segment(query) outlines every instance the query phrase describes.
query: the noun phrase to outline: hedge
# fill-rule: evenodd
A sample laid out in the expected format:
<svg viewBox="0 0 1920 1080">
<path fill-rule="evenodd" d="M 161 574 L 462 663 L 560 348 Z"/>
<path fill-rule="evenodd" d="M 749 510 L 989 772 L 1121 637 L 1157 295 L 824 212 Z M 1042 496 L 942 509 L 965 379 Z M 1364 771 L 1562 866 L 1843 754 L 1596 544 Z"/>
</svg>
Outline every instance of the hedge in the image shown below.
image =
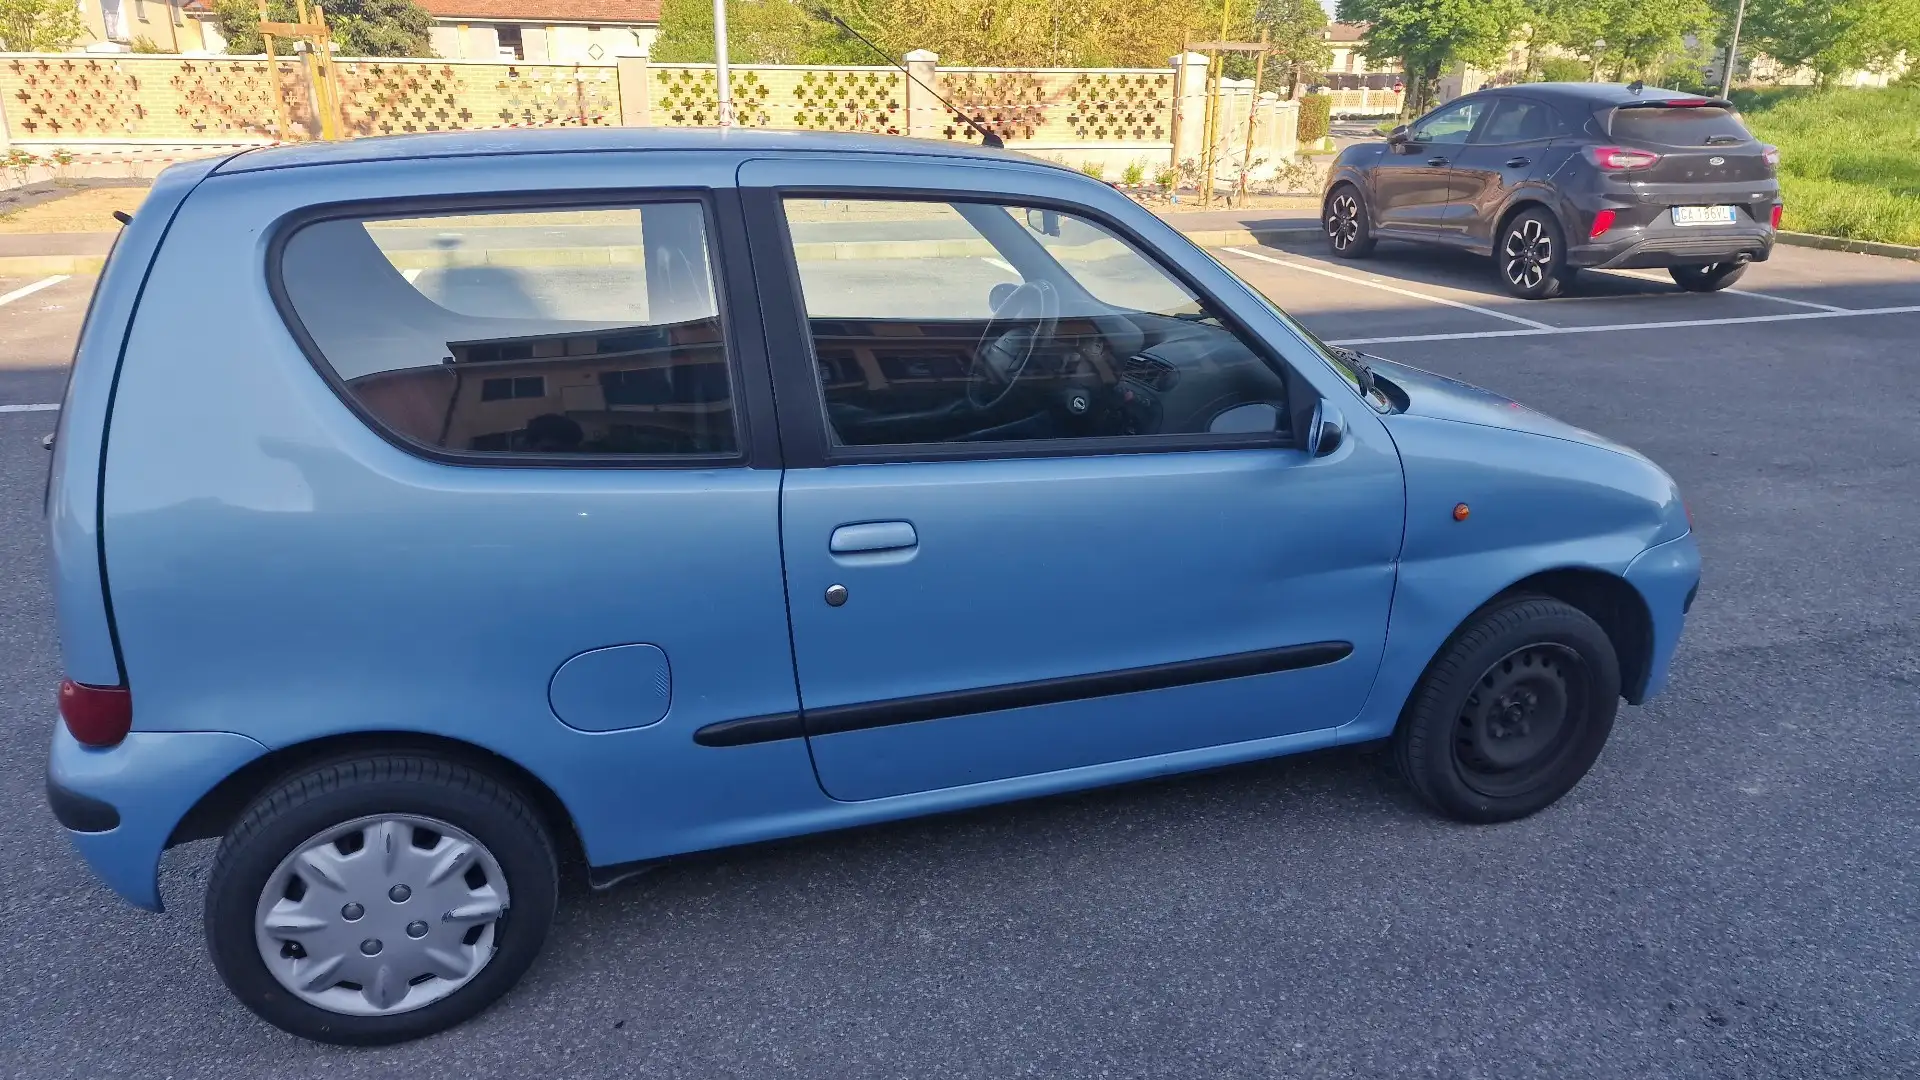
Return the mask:
<svg viewBox="0 0 1920 1080">
<path fill-rule="evenodd" d="M 1331 96 L 1326 94 L 1309 94 L 1302 99 L 1298 124 L 1298 141 L 1303 146 L 1315 144 L 1328 135 L 1330 126 Z"/>
</svg>

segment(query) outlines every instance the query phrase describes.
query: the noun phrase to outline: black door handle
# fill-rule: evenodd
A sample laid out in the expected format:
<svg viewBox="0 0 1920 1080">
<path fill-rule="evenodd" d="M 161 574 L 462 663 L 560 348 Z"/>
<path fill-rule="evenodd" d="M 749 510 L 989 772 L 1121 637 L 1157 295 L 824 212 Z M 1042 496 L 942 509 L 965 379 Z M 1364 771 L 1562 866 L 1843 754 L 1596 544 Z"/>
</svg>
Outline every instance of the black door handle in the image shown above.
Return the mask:
<svg viewBox="0 0 1920 1080">
<path fill-rule="evenodd" d="M 1428 159 L 1427 164 L 1432 167 L 1442 167 L 1448 165 L 1449 162 L 1447 158 L 1438 156 Z"/>
<path fill-rule="evenodd" d="M 1504 165 L 1508 168 L 1521 168 L 1530 165 L 1530 159 L 1523 156 L 1516 156 L 1508 160 Z"/>
</svg>

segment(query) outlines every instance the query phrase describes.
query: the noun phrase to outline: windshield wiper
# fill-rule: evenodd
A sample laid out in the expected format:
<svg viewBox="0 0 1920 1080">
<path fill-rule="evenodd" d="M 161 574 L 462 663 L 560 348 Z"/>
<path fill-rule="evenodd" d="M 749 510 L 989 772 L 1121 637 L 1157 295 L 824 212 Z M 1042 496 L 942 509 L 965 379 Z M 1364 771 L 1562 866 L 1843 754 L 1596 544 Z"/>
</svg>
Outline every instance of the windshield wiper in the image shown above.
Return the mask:
<svg viewBox="0 0 1920 1080">
<path fill-rule="evenodd" d="M 1363 354 L 1348 348 L 1322 343 L 1323 347 L 1337 360 L 1352 373 L 1363 395 L 1371 397 L 1376 389 L 1375 377 L 1371 368 L 1365 361 Z"/>
</svg>

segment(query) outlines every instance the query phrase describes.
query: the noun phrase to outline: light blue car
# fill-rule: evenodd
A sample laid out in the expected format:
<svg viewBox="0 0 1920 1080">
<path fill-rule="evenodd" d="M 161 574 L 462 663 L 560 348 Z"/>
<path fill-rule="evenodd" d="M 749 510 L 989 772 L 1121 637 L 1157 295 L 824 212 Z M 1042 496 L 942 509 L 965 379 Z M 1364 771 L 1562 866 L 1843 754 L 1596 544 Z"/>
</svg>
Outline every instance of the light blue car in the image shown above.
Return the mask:
<svg viewBox="0 0 1920 1080">
<path fill-rule="evenodd" d="M 159 911 L 156 865 L 168 845 L 221 836 L 204 917 L 214 964 L 245 1005 L 290 1033 L 343 1044 L 400 1041 L 458 1024 L 506 992 L 536 958 L 555 911 L 559 867 L 581 862 L 599 886 L 674 855 L 1354 743 L 1388 739 L 1414 792 L 1445 816 L 1490 823 L 1538 812 L 1572 788 L 1601 753 L 1619 703 L 1658 691 L 1698 585 L 1699 555 L 1675 484 L 1642 456 L 1469 385 L 1322 345 L 1171 227 L 1104 185 L 1048 162 L 953 143 L 753 131 L 571 130 L 422 136 L 262 150 L 169 169 L 121 236 L 89 310 L 57 433 L 48 505 L 65 674 L 47 781 L 50 807 L 96 873 L 132 904 Z"/>
</svg>

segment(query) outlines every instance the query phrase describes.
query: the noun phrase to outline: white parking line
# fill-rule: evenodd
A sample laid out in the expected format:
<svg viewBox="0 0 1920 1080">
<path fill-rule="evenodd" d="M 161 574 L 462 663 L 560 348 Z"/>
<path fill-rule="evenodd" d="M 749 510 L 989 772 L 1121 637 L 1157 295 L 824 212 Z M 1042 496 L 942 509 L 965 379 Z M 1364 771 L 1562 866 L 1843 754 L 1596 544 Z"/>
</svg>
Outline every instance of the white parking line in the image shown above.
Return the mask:
<svg viewBox="0 0 1920 1080">
<path fill-rule="evenodd" d="M 1335 345 L 1350 346 L 1437 341 L 1546 336 L 1610 332 L 1771 323 L 1920 313 L 1920 304 L 1882 308 L 1800 312 L 1776 315 L 1664 321 L 1536 329 L 1504 330 L 1345 339 L 1328 342 Z"/>
<path fill-rule="evenodd" d="M 0 413 L 23 413 L 57 411 L 61 408 L 58 403 L 38 403 L 36 404 L 0 405 Z"/>
<path fill-rule="evenodd" d="M 1010 273 L 1019 274 L 1014 266 L 1000 259 L 993 257 L 983 257 L 983 261 L 989 265 Z"/>
<path fill-rule="evenodd" d="M 407 269 L 402 271 L 403 278 L 410 284 L 415 283 L 422 272 L 422 268 L 415 267 Z"/>
<path fill-rule="evenodd" d="M 1784 304 L 1834 312 L 1853 310 L 1834 305 L 1796 299 L 1739 289 L 1729 288 L 1721 291 L 1731 294 L 1762 299 Z M 1606 273 L 1672 285 L 1671 276 L 1663 276 L 1648 272 L 1620 269 L 1601 271 Z"/>
<path fill-rule="evenodd" d="M 1273 257 L 1265 254 L 1228 246 L 1223 250 L 1245 257 L 1304 272 L 1311 273 L 1399 295 L 1465 310 L 1542 331 L 1555 329 L 1548 324 L 1455 300 L 1400 288 L 1357 276 L 1335 272 L 1301 262 Z"/>
<path fill-rule="evenodd" d="M 62 282 L 68 279 L 69 275 L 54 275 L 32 283 L 0 296 L 0 307 Z"/>
</svg>

